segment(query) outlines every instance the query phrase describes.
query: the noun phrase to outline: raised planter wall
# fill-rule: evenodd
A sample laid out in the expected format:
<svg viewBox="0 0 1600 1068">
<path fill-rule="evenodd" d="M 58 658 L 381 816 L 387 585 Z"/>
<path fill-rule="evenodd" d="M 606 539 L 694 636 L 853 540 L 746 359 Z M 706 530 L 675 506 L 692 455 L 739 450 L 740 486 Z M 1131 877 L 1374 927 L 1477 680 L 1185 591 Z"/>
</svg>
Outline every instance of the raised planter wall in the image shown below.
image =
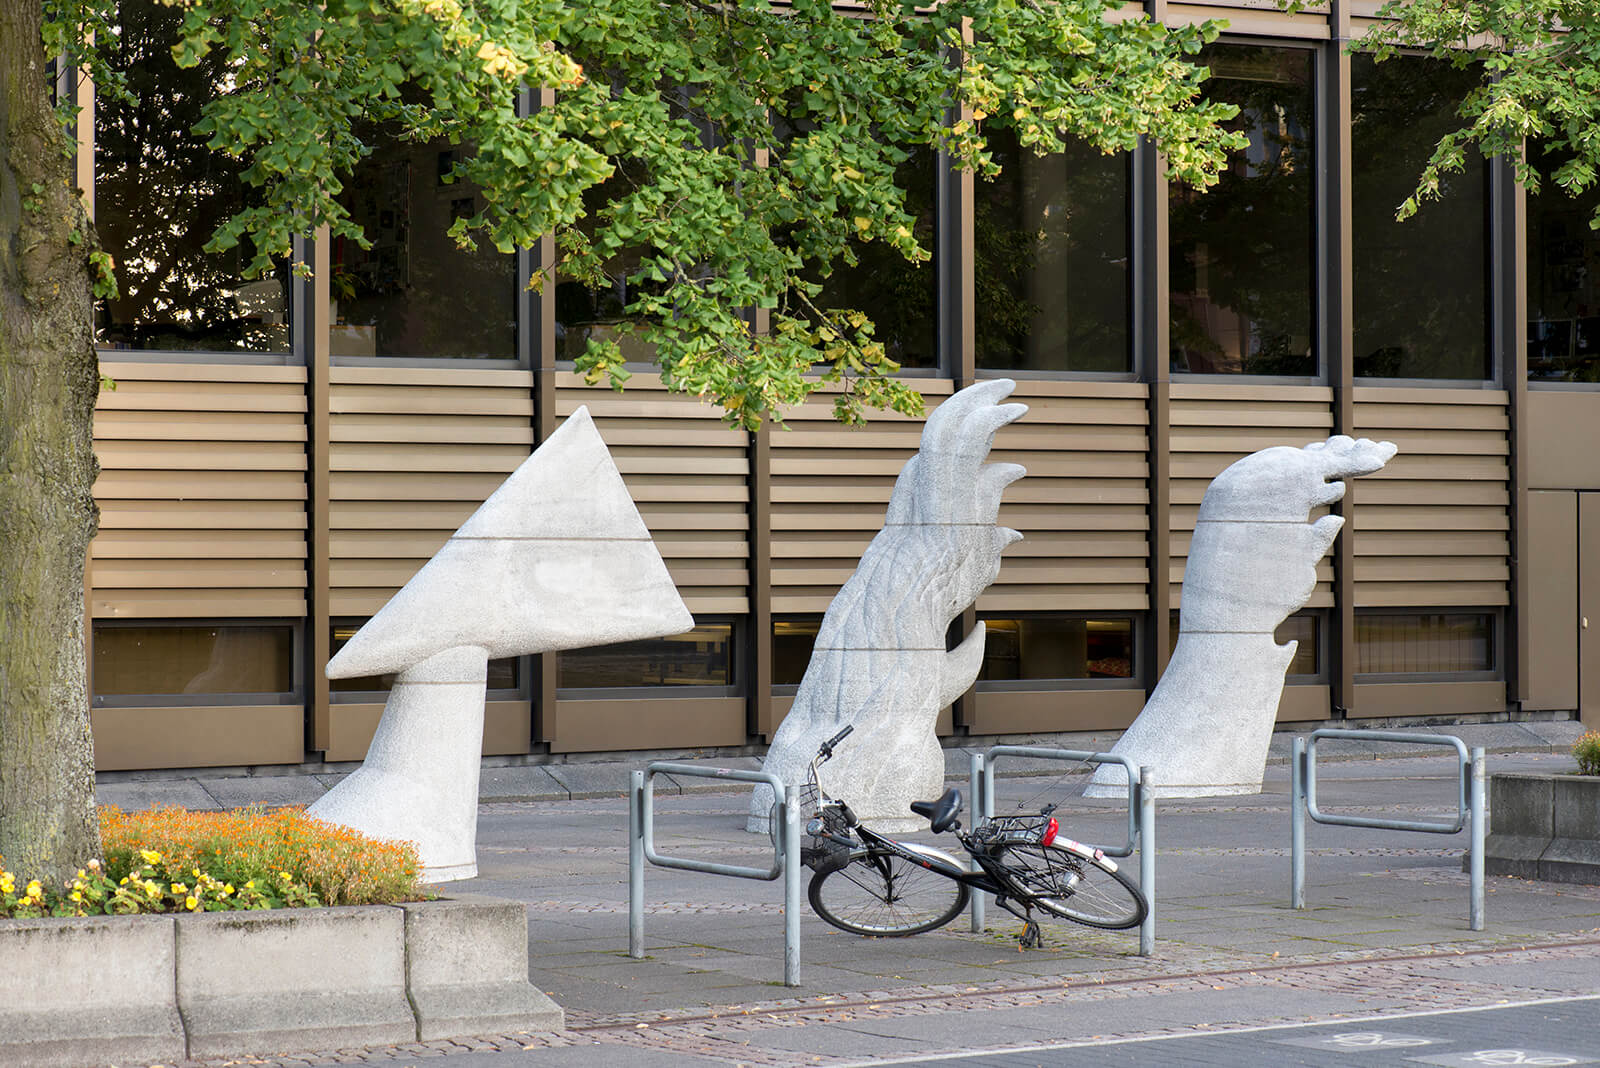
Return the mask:
<svg viewBox="0 0 1600 1068">
<path fill-rule="evenodd" d="M 0 1063 L 9 1068 L 108 1065 L 403 1043 L 490 1032 L 559 1030 L 565 1021 L 560 1007 L 527 982 L 527 925 L 522 903 L 466 896 L 404 905 L 152 916 L 0 921 L 0 961 L 5 962 L 7 997 L 0 1000 Z"/>
<path fill-rule="evenodd" d="M 1600 776 L 1523 773 L 1491 774 L 1489 785 L 1490 826 L 1485 845 L 1485 873 L 1556 882 L 1600 884 Z"/>
</svg>

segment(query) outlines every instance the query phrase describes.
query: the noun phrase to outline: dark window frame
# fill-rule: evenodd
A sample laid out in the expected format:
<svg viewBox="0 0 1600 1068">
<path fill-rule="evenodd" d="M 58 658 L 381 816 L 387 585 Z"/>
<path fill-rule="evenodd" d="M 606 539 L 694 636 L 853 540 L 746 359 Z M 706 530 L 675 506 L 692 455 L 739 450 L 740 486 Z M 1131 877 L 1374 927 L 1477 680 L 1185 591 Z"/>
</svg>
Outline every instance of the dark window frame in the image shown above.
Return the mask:
<svg viewBox="0 0 1600 1068">
<path fill-rule="evenodd" d="M 1131 648 L 1130 673 L 1128 677 L 1076 678 L 1049 678 L 1002 680 L 977 680 L 974 685 L 977 692 L 986 693 L 1109 690 L 1145 690 L 1144 677 L 1148 652 L 1145 636 L 1145 622 L 1148 614 L 1146 610 L 1065 611 L 1006 611 L 1002 609 L 978 613 L 979 622 L 991 619 L 1024 620 L 1035 619 L 1101 621 L 1125 621 L 1129 623 Z"/>
<path fill-rule="evenodd" d="M 531 681 L 533 668 L 531 656 L 511 658 L 517 660 L 519 685 L 512 688 L 486 688 L 486 701 L 505 701 L 530 700 L 532 693 Z M 339 690 L 333 685 L 339 681 L 329 679 L 329 701 L 332 705 L 386 703 L 393 689 L 353 690 Z M 353 627 L 358 631 L 371 617 L 334 616 L 328 620 L 330 660 L 344 645 L 334 637 L 334 628 Z"/>
<path fill-rule="evenodd" d="M 1350 651 L 1353 680 L 1358 684 L 1460 682 L 1497 682 L 1506 680 L 1506 656 L 1505 613 L 1501 608 L 1476 606 L 1430 607 L 1385 607 L 1362 607 L 1354 609 L 1357 625 L 1360 617 L 1387 616 L 1470 615 L 1486 617 L 1490 630 L 1488 648 L 1494 666 L 1488 670 L 1462 671 L 1370 672 L 1359 672 L 1360 642 L 1355 640 Z"/>
<path fill-rule="evenodd" d="M 627 686 L 617 687 L 563 687 L 559 685 L 560 668 L 559 659 L 553 669 L 556 675 L 555 699 L 559 701 L 668 699 L 683 698 L 735 698 L 745 696 L 746 688 L 743 658 L 745 633 L 748 626 L 746 616 L 707 615 L 695 617 L 694 626 L 728 625 L 729 629 L 727 644 L 730 682 L 724 685 L 710 684 Z M 556 652 L 558 659 L 563 652 Z"/>
</svg>

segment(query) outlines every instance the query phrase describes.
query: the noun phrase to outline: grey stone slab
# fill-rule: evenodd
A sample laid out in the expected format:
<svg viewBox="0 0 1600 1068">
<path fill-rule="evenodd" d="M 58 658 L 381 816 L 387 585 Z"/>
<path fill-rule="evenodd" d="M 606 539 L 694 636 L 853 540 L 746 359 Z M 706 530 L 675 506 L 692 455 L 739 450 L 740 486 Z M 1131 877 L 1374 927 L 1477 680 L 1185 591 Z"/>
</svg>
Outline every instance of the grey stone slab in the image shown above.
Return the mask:
<svg viewBox="0 0 1600 1068">
<path fill-rule="evenodd" d="M 545 770 L 573 799 L 611 797 L 625 797 L 629 791 L 632 771 L 643 768 L 646 761 L 635 763 L 613 763 L 607 762 L 554 764 L 545 766 Z M 679 793 L 678 784 L 657 775 L 656 793 Z"/>
<path fill-rule="evenodd" d="M 96 784 L 96 800 L 99 805 L 114 805 L 125 811 L 139 811 L 175 807 L 195 811 L 217 811 L 223 807 L 197 780 L 185 778 L 159 781 L 130 781 Z"/>
<path fill-rule="evenodd" d="M 750 790 L 750 786 L 743 782 L 720 777 L 712 777 L 720 770 L 761 771 L 761 758 L 750 756 L 735 756 L 690 760 L 681 762 L 695 765 L 705 772 L 706 776 L 692 775 L 670 775 L 658 777 L 664 781 L 657 786 L 659 792 L 667 781 L 676 784 L 681 793 L 719 793 Z"/>
<path fill-rule="evenodd" d="M 195 781 L 218 801 L 222 808 L 230 810 L 252 806 L 276 807 L 312 804 L 327 793 L 327 788 L 314 776 L 292 775 L 288 776 L 252 776 L 201 778 Z"/>
<path fill-rule="evenodd" d="M 560 1030 L 564 1025 L 563 1011 L 547 996 L 527 982 L 527 914 L 524 906 L 514 901 L 460 895 L 451 899 L 401 904 L 405 917 L 405 953 L 406 987 L 417 1020 L 417 1036 L 420 1041 L 513 1030 Z"/>
<path fill-rule="evenodd" d="M 177 920 L 176 989 L 189 1037 L 189 1056 L 195 1058 L 298 1049 L 324 1049 L 415 1041 L 417 1024 L 405 994 L 404 912 L 397 908 L 335 908 L 184 915 Z"/>
<path fill-rule="evenodd" d="M 479 789 L 479 802 L 500 802 L 538 800 L 567 800 L 570 795 L 566 787 L 549 774 L 544 766 L 518 766 L 518 767 L 484 768 L 480 774 Z"/>
<path fill-rule="evenodd" d="M 0 1063 L 12 1068 L 53 1068 L 60 1065 L 97 1065 L 180 1061 L 184 1055 L 184 1034 L 172 984 L 176 932 L 170 916 L 0 921 L 0 960 L 4 960 L 6 997 L 0 1000 Z"/>
<path fill-rule="evenodd" d="M 1585 732 L 1586 728 L 1581 722 L 1573 720 L 1553 720 L 1551 721 L 1530 721 L 1520 724 L 1525 730 L 1550 746 L 1553 751 L 1565 754 L 1569 752 L 1571 747 Z"/>
</svg>

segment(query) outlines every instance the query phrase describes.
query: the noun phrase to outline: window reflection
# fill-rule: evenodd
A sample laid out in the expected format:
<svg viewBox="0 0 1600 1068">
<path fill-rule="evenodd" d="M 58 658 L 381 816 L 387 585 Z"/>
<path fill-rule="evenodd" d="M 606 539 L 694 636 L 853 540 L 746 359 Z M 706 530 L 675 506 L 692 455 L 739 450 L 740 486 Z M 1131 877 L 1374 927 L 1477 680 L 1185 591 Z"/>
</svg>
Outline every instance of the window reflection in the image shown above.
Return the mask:
<svg viewBox="0 0 1600 1068">
<path fill-rule="evenodd" d="M 367 249 L 347 238 L 334 238 L 331 253 L 329 343 L 332 356 L 512 359 L 516 357 L 516 297 L 515 256 L 497 252 L 481 237 L 471 249 L 461 250 L 446 232 L 455 219 L 473 216 L 485 206 L 477 187 L 451 175 L 466 149 L 440 139 L 423 144 L 399 140 L 391 130 L 369 126 L 357 134 L 376 148 L 351 174 L 340 200 L 371 244 Z"/>
<path fill-rule="evenodd" d="M 1066 151 L 1041 157 L 1021 146 L 1009 131 L 995 130 L 988 135 L 989 148 L 1003 171 L 995 181 L 976 180 L 974 224 L 976 363 L 979 368 L 1055 371 L 1128 372 L 1131 368 L 1129 312 L 1128 158 L 1122 154 L 1108 156 L 1080 143 L 1069 143 Z"/>
<path fill-rule="evenodd" d="M 1481 75 L 1476 68 L 1458 69 L 1445 61 L 1402 55 L 1377 64 L 1367 53 L 1352 56 L 1352 106 L 1354 372 L 1356 376 L 1479 380 L 1493 377 L 1487 341 L 1487 163 L 1470 147 L 1464 172 L 1441 177 L 1442 201 L 1426 203 L 1413 218 L 1396 223 L 1394 211 L 1410 196 L 1436 141 L 1460 123 L 1455 109 Z"/>
<path fill-rule="evenodd" d="M 1226 126 L 1249 137 L 1249 145 L 1230 159 L 1216 186 L 1204 193 L 1176 184 L 1170 186 L 1171 369 L 1178 372 L 1311 376 L 1318 371 L 1313 346 L 1313 53 L 1308 50 L 1215 44 L 1202 50 L 1198 61 L 1212 70 L 1204 92 L 1208 99 L 1236 104 L 1241 110 Z"/>
<path fill-rule="evenodd" d="M 978 681 L 1133 678 L 1134 658 L 1133 619 L 1129 618 L 1093 619 L 1042 616 L 1015 618 L 983 618 L 987 632 L 983 664 Z"/>
<path fill-rule="evenodd" d="M 291 695 L 295 689 L 294 668 L 294 628 L 288 625 L 126 624 L 96 622 L 93 627 L 93 666 L 92 689 L 97 704 L 121 703 L 130 698 L 210 698 L 252 694 L 259 698 Z"/>
<path fill-rule="evenodd" d="M 771 684 L 787 686 L 800 684 L 812 657 L 815 641 L 820 630 L 821 618 L 773 620 Z"/>
<path fill-rule="evenodd" d="M 1548 176 L 1566 159 L 1530 147 L 1530 160 L 1545 177 L 1538 192 L 1529 191 L 1527 202 L 1528 377 L 1533 380 L 1584 382 L 1600 382 L 1600 235 L 1588 225 L 1600 203 L 1600 190 L 1592 187 L 1580 197 L 1572 197 Z"/>
<path fill-rule="evenodd" d="M 257 194 L 240 181 L 241 163 L 207 147 L 207 137 L 190 132 L 205 106 L 232 82 L 222 49 L 213 49 L 195 67 L 179 68 L 171 57 L 185 9 L 148 0 L 122 0 L 118 10 L 118 45 L 109 63 L 125 75 L 132 102 L 101 93 L 95 112 L 95 220 L 99 239 L 115 260 L 120 296 L 96 304 L 97 345 L 103 349 L 281 353 L 290 351 L 290 274 L 285 261 L 266 279 L 244 279 L 243 273 L 255 251 L 248 243 L 223 254 L 203 251 L 219 225 L 256 200 Z"/>
<path fill-rule="evenodd" d="M 732 686 L 734 679 L 732 652 L 732 624 L 702 624 L 680 635 L 560 652 L 558 656 L 558 689 L 626 688 L 648 686 Z"/>
<path fill-rule="evenodd" d="M 1357 610 L 1355 618 L 1357 673 L 1369 674 L 1489 672 L 1495 670 L 1494 641 L 1494 615 L 1486 612 L 1382 612 Z"/>
</svg>

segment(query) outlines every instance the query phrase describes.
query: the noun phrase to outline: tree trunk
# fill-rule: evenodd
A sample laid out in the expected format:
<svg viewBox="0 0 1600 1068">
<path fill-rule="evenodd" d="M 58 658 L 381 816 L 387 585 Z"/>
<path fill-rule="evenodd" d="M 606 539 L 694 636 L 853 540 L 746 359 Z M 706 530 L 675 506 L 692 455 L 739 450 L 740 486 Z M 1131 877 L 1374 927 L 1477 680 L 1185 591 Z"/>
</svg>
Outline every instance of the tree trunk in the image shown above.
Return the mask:
<svg viewBox="0 0 1600 1068">
<path fill-rule="evenodd" d="M 91 330 L 91 280 L 87 254 L 94 237 L 75 188 L 68 141 L 51 110 L 38 0 L 6 0 L 0 7 L 0 851 L 9 870 L 59 883 L 99 852 L 84 654 L 84 573 L 87 549 L 98 522 L 91 488 L 97 473 L 92 437 L 92 416 L 99 380 Z"/>
</svg>

